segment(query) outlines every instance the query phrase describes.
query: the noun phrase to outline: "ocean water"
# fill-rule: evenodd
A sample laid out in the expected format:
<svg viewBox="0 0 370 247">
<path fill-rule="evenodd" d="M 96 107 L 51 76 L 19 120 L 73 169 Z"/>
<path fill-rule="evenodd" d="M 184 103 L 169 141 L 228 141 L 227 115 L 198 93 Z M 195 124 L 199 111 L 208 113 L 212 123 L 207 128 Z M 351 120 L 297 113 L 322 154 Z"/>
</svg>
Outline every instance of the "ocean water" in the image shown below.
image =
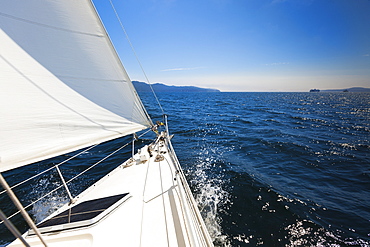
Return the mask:
<svg viewBox="0 0 370 247">
<path fill-rule="evenodd" d="M 216 246 L 370 246 L 370 93 L 162 93 L 158 93 L 159 100 L 168 117 L 170 133 L 174 135 L 172 142 Z M 17 187 L 16 192 L 26 206 L 34 196 L 48 189 L 55 188 L 61 184 L 55 172 L 51 171 L 37 178 L 35 182 Z M 82 159 L 88 157 L 93 163 L 131 139 L 125 139 L 110 142 L 86 152 L 81 157 L 63 167 L 63 174 L 71 178 L 74 172 L 85 169 L 89 164 L 82 163 Z M 115 164 L 130 156 L 131 149 L 110 158 L 97 166 L 72 185 L 72 194 L 76 194 L 100 177 L 108 170 L 113 169 Z M 38 221 L 68 199 L 64 191 L 56 191 L 29 209 L 34 218 Z M 12 185 L 24 177 L 32 175 L 65 158 L 72 154 L 3 174 Z M 152 94 L 141 93 L 142 100 L 154 121 L 161 120 L 161 113 Z M 14 212 L 5 194 L 0 194 L 0 207 L 8 216 Z M 0 244 L 6 245 L 13 237 L 0 224 Z M 28 228 L 19 216 L 14 216 L 14 221 L 21 230 Z M 151 137 L 144 136 L 136 145 L 149 143 Z"/>
<path fill-rule="evenodd" d="M 370 246 L 370 94 L 366 93 L 185 93 L 181 94 L 158 94 L 160 101 L 169 116 L 170 130 L 175 135 L 173 143 L 179 158 L 191 184 L 208 226 L 217 246 Z"/>
</svg>

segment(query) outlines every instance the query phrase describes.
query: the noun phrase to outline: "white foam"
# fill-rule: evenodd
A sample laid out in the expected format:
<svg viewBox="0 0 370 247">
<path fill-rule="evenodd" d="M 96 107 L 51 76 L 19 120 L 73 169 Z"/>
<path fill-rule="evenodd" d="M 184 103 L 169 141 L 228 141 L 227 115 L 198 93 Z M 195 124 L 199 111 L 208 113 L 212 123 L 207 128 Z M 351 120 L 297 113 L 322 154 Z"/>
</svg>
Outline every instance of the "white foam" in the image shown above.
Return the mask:
<svg viewBox="0 0 370 247">
<path fill-rule="evenodd" d="M 192 181 L 189 181 L 196 187 L 197 191 L 195 195 L 195 199 L 198 204 L 208 230 L 214 242 L 218 246 L 231 246 L 227 235 L 223 234 L 221 226 L 222 219 L 219 214 L 221 209 L 220 207 L 223 206 L 223 208 L 227 207 L 230 203 L 229 197 L 229 193 L 225 190 L 223 188 L 225 181 L 220 173 L 219 177 L 213 178 L 209 176 L 207 171 L 215 165 L 211 158 L 205 158 L 204 160 L 200 160 L 196 166 L 194 172 L 194 176 Z"/>
<path fill-rule="evenodd" d="M 63 205 L 69 200 L 65 193 L 62 192 L 63 188 L 52 193 L 41 200 L 36 202 L 33 206 L 32 211 L 31 211 L 35 218 L 37 223 L 41 222 L 44 219 Z M 32 186 L 32 190 L 31 192 L 32 196 L 36 195 L 36 198 L 40 198 L 50 191 L 50 187 L 56 188 L 56 187 L 60 186 L 60 182 L 51 182 L 52 179 L 43 178 L 45 179 L 40 179 L 37 183 Z"/>
</svg>

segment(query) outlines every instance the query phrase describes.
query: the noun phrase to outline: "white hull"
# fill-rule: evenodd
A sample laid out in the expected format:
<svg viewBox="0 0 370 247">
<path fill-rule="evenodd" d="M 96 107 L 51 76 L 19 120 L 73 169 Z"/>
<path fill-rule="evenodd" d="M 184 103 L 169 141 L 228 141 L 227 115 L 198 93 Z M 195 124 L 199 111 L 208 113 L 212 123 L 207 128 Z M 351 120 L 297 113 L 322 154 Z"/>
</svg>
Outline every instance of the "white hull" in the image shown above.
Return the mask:
<svg viewBox="0 0 370 247">
<path fill-rule="evenodd" d="M 74 204 L 70 206 L 66 205 L 49 217 L 49 219 L 70 207 L 75 206 L 85 201 L 126 193 L 130 193 L 124 199 L 122 203 L 99 220 L 91 225 L 79 226 L 78 222 L 74 225 L 68 224 L 50 227 L 51 231 L 47 231 L 41 227 L 42 235 L 48 246 L 79 247 L 86 246 L 214 246 L 206 229 L 195 202 L 175 155 L 171 147 L 170 140 L 166 137 L 162 137 L 149 146 L 144 147 L 134 156 L 134 160 L 128 160 L 78 196 Z M 32 246 L 42 246 L 38 238 L 29 231 L 24 235 L 27 242 Z M 9 246 L 24 246 L 17 240 Z"/>
</svg>

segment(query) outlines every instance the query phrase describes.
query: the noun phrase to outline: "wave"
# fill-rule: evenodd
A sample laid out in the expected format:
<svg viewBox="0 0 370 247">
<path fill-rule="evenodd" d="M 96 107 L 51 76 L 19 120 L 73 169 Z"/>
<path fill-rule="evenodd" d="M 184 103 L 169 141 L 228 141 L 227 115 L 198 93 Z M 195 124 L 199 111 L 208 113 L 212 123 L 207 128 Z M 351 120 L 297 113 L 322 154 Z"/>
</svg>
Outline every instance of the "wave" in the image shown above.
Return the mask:
<svg viewBox="0 0 370 247">
<path fill-rule="evenodd" d="M 221 171 L 225 168 L 225 164 L 217 158 L 220 154 L 217 149 L 212 151 L 208 148 L 202 148 L 198 149 L 197 157 L 191 160 L 192 165 L 187 167 L 186 173 L 189 179 L 190 184 L 194 192 L 195 199 L 197 203 L 208 230 L 214 242 L 215 246 L 230 246 L 227 235 L 224 234 L 221 226 L 222 222 L 222 212 L 227 209 L 230 203 L 229 194 L 225 187 L 229 185 L 228 180 L 222 175 L 223 174 L 215 171 Z"/>
</svg>

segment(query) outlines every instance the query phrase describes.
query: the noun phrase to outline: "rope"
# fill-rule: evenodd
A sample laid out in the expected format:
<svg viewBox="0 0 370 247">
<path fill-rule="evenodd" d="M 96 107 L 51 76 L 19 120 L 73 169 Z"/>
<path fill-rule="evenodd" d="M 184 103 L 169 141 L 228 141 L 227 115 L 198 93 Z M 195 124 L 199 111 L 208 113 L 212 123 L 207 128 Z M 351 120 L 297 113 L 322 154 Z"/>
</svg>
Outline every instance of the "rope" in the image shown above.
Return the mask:
<svg viewBox="0 0 370 247">
<path fill-rule="evenodd" d="M 168 225 L 167 221 L 166 208 L 164 196 L 163 183 L 162 175 L 161 162 L 158 162 L 159 170 L 160 179 L 161 183 L 161 193 L 163 209 L 165 225 L 166 229 L 166 234 L 168 247 L 170 246 L 169 239 Z M 159 149 L 158 150 L 159 152 Z"/>
<path fill-rule="evenodd" d="M 157 102 L 157 103 L 159 106 L 163 115 L 165 114 L 165 113 L 154 90 L 148 77 L 136 52 L 132 43 L 131 42 L 129 37 L 126 31 L 113 3 L 112 4 L 112 0 L 109 0 L 109 1 L 114 12 L 122 30 L 130 46 L 137 61 L 141 69 L 141 70 L 145 77 Z"/>
<path fill-rule="evenodd" d="M 142 246 L 142 240 L 143 228 L 144 214 L 145 198 L 144 198 L 146 190 L 146 186 L 148 177 L 149 166 L 150 158 L 149 156 L 148 162 L 147 160 L 148 164 L 146 170 L 146 172 L 144 182 L 144 186 L 142 196 L 143 203 L 142 204 L 141 214 L 141 218 L 140 239 L 139 246 Z"/>
</svg>

